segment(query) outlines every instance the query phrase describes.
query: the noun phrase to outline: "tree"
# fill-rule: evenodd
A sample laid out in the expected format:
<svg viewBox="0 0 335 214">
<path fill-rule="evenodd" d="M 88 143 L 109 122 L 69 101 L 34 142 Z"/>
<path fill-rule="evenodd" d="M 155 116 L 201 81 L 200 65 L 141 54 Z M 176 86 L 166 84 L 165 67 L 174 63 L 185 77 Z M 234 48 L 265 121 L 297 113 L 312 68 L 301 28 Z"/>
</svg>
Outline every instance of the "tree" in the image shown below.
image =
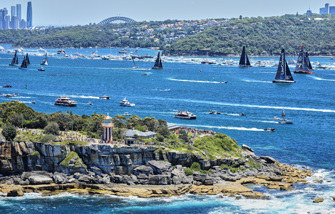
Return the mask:
<svg viewBox="0 0 335 214">
<path fill-rule="evenodd" d="M 7 141 L 11 141 L 15 138 L 17 133 L 16 130 L 15 126 L 11 125 L 7 125 L 5 126 L 4 127 L 2 133 L 5 138 Z"/>
<path fill-rule="evenodd" d="M 188 133 L 184 130 L 180 130 L 179 133 L 179 139 L 180 139 L 186 143 L 189 142 L 189 138 Z"/>
<path fill-rule="evenodd" d="M 157 134 L 158 133 L 164 137 L 168 137 L 170 134 L 170 132 L 168 128 L 166 127 L 161 127 L 157 130 Z"/>
<path fill-rule="evenodd" d="M 55 122 L 51 122 L 44 128 L 44 132 L 47 134 L 58 135 L 60 130 L 59 129 L 59 125 Z"/>
</svg>

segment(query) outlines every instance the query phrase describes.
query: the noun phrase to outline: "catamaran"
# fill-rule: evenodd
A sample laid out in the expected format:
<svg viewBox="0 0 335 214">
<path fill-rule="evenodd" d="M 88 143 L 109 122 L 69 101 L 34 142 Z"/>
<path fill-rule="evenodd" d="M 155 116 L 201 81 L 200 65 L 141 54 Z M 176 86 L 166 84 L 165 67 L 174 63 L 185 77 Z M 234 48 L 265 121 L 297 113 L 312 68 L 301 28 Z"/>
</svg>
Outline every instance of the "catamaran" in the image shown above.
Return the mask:
<svg viewBox="0 0 335 214">
<path fill-rule="evenodd" d="M 154 67 L 151 68 L 153 69 L 163 69 L 161 57 L 160 53 L 159 51 L 155 62 Z"/>
<path fill-rule="evenodd" d="M 47 53 L 46 53 L 42 62 L 40 65 L 48 65 L 47 57 Z"/>
<path fill-rule="evenodd" d="M 15 50 L 15 53 L 13 58 L 10 64 L 8 65 L 13 66 L 17 66 L 19 64 L 18 61 L 17 50 Z"/>
<path fill-rule="evenodd" d="M 271 82 L 276 83 L 295 83 L 295 81 L 294 81 L 288 65 L 285 56 L 285 51 L 286 50 L 282 49 L 280 57 L 279 65 L 278 66 L 277 73 L 275 79 Z"/>
<path fill-rule="evenodd" d="M 252 67 L 250 63 L 249 59 L 247 55 L 245 46 L 243 46 L 243 48 L 239 63 L 239 67 Z"/>
<path fill-rule="evenodd" d="M 306 58 L 306 53 L 304 51 L 302 46 L 301 45 L 299 54 L 298 59 L 294 73 L 301 74 L 310 74 L 314 73 L 310 71 L 309 65 L 308 63 L 309 59 L 307 59 L 308 55 L 308 53 Z"/>
</svg>

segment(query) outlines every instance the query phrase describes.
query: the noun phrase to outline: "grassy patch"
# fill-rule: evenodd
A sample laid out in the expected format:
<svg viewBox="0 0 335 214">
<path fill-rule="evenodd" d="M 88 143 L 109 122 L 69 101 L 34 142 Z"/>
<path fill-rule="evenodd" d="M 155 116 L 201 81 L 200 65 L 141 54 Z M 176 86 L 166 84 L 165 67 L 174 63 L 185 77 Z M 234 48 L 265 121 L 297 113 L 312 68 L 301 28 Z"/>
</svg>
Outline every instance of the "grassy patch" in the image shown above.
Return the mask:
<svg viewBox="0 0 335 214">
<path fill-rule="evenodd" d="M 32 152 L 34 153 L 28 154 L 31 156 L 40 156 L 40 153 L 37 151 Z"/>
<path fill-rule="evenodd" d="M 66 157 L 60 164 L 65 165 L 67 167 L 69 167 L 70 164 L 73 163 L 75 167 L 86 167 L 86 166 L 76 152 L 71 151 L 71 152 L 68 153 Z"/>
</svg>

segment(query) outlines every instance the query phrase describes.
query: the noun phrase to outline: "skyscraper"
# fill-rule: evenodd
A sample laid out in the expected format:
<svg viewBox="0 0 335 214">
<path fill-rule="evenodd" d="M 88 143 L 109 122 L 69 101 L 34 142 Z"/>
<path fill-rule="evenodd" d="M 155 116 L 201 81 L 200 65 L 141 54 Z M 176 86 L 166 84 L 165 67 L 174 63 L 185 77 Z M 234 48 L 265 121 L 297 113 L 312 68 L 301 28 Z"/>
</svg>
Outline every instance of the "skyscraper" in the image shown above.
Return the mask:
<svg viewBox="0 0 335 214">
<path fill-rule="evenodd" d="M 4 15 L 3 17 L 4 12 L 1 8 L 0 10 L 0 29 L 1 29 L 5 28 L 3 27 L 4 19 Z"/>
<path fill-rule="evenodd" d="M 16 4 L 16 15 L 18 19 L 19 22 L 21 19 L 21 4 Z"/>
<path fill-rule="evenodd" d="M 16 10 L 15 6 L 11 6 L 11 15 L 10 28 L 14 29 L 15 22 L 14 24 L 15 20 L 14 17 L 16 16 L 15 12 L 16 12 L 15 8 Z"/>
<path fill-rule="evenodd" d="M 323 14 L 328 14 L 329 12 L 329 3 L 325 4 L 325 7 L 324 8 L 320 8 L 320 12 L 321 16 Z"/>
<path fill-rule="evenodd" d="M 33 26 L 32 21 L 32 2 L 30 1 L 28 2 L 27 11 L 27 28 L 31 28 Z"/>
</svg>

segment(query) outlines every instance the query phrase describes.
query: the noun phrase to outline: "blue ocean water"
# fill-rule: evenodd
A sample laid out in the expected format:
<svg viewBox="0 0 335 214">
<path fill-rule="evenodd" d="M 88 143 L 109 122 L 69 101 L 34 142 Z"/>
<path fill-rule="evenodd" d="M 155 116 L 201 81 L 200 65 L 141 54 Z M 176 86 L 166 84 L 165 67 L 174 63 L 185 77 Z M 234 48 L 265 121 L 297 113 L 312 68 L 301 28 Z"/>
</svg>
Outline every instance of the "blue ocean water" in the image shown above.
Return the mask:
<svg viewBox="0 0 335 214">
<path fill-rule="evenodd" d="M 333 159 L 335 152 L 334 135 L 335 111 L 335 63 L 329 58 L 310 58 L 313 63 L 317 61 L 328 66 L 330 70 L 317 70 L 311 75 L 294 75 L 295 84 L 281 85 L 271 83 L 276 73 L 276 67 L 256 67 L 241 69 L 236 66 L 204 65 L 185 59 L 188 63 L 164 63 L 164 70 L 149 70 L 154 62 L 135 62 L 140 69 L 134 70 L 132 61 L 113 61 L 49 57 L 49 66 L 45 66 L 46 72 L 38 72 L 43 56 L 33 56 L 37 49 L 29 49 L 31 64 L 27 71 L 8 66 L 13 54 L 0 54 L 0 85 L 11 84 L 14 88 L 0 88 L 0 93 L 15 93 L 20 95 L 12 99 L 22 101 L 37 111 L 49 113 L 72 110 L 76 114 L 108 113 L 112 116 L 126 112 L 143 117 L 150 116 L 163 119 L 176 124 L 213 130 L 224 133 L 236 139 L 239 145 L 246 144 L 254 149 L 257 155 L 268 155 L 284 163 L 310 167 L 318 171 L 318 175 L 330 181 L 318 189 L 312 189 L 307 185 L 299 187 L 291 192 L 271 191 L 272 199 L 268 201 L 238 200 L 226 197 L 222 198 L 205 196 L 185 196 L 167 199 L 151 199 L 96 197 L 82 197 L 70 195 L 64 195 L 57 197 L 40 197 L 30 195 L 17 199 L 0 199 L 0 209 L 9 209 L 14 212 L 37 212 L 36 207 L 51 213 L 75 212 L 89 212 L 108 213 L 112 212 L 129 213 L 147 213 L 156 210 L 162 213 L 216 213 L 271 212 L 275 213 L 303 211 L 302 206 L 315 211 L 321 208 L 328 210 L 335 207 L 330 200 L 318 205 L 311 203 L 311 198 L 319 194 L 330 197 L 332 193 L 334 175 L 332 171 L 335 165 Z M 78 106 L 74 108 L 53 106 L 55 99 L 61 95 L 66 95 L 78 101 Z M 197 115 L 197 119 L 190 121 L 177 120 L 173 116 L 179 110 L 187 110 Z M 280 116 L 284 107 L 287 118 L 293 121 L 293 125 L 280 125 L 272 118 Z M 87 55 L 96 49 L 68 49 L 67 54 L 81 53 Z M 137 106 L 132 108 L 119 107 L 119 102 L 125 97 Z M 118 49 L 97 49 L 100 55 L 117 54 Z M 142 55 L 149 54 L 154 56 L 156 51 L 141 49 L 136 54 Z M 254 58 L 253 61 L 261 60 L 278 62 L 278 58 Z M 210 109 L 221 111 L 221 115 L 208 115 Z M 111 96 L 111 100 L 100 100 L 99 96 L 106 95 Z M 264 132 L 263 129 L 268 127 L 275 128 L 275 132 Z M 0 102 L 12 100 L 1 96 Z M 276 205 L 282 205 L 285 210 L 280 210 Z M 244 118 L 238 115 L 243 112 L 247 115 Z M 47 52 L 57 52 L 55 48 Z M 230 58 L 237 63 L 237 58 Z M 219 83 L 224 80 L 227 84 Z M 37 101 L 32 105 L 30 101 Z M 92 106 L 88 105 L 92 101 Z"/>
</svg>

